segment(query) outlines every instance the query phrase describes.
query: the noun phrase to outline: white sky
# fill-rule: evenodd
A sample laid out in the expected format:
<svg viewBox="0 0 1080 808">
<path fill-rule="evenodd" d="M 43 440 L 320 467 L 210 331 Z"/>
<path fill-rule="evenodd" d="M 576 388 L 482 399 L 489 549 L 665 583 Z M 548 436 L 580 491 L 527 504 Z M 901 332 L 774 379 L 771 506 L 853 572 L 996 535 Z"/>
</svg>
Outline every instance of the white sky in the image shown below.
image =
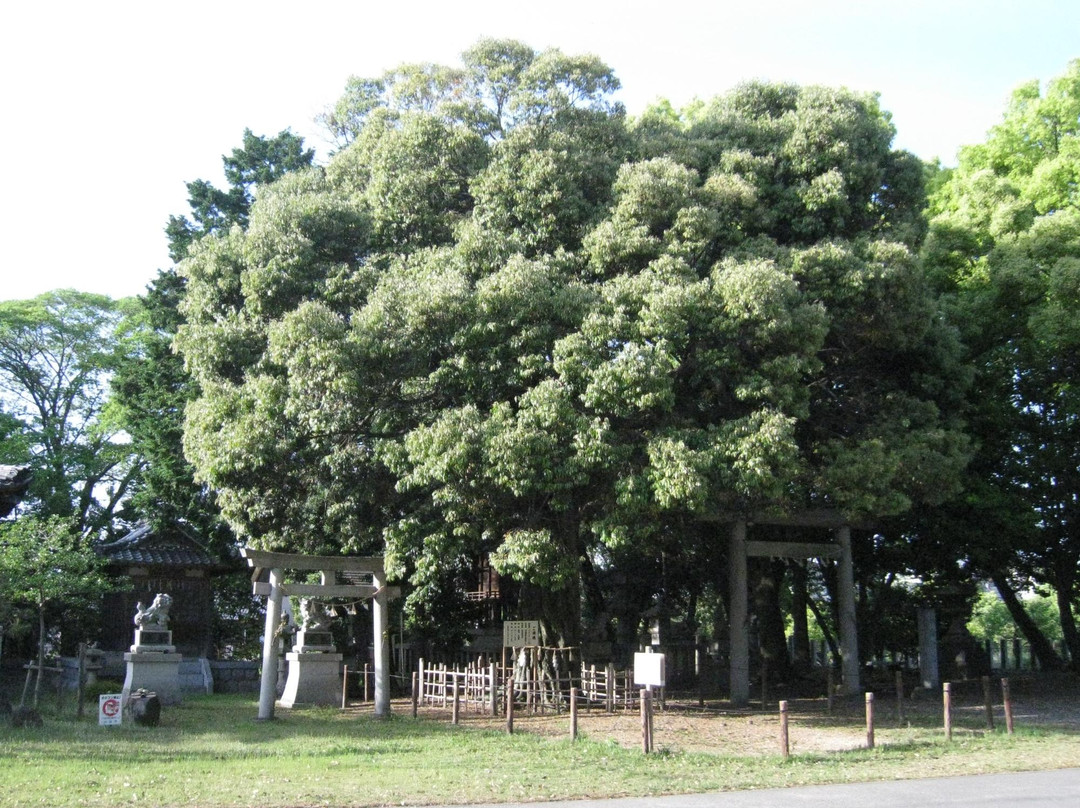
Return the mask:
<svg viewBox="0 0 1080 808">
<path fill-rule="evenodd" d="M 266 136 L 291 127 L 325 158 L 327 146 L 312 118 L 338 97 L 349 75 L 374 76 L 405 61 L 457 64 L 459 54 L 483 36 L 515 37 L 537 49 L 555 46 L 569 53 L 593 52 L 613 67 L 624 87 L 619 96 L 632 115 L 660 96 L 680 105 L 696 96 L 708 98 L 751 78 L 833 85 L 878 92 L 898 129 L 897 146 L 951 164 L 960 145 L 979 142 L 1001 115 L 1011 89 L 1028 79 L 1051 80 L 1080 54 L 1080 3 L 1075 0 L 771 0 L 691 2 L 687 0 L 546 0 L 529 4 L 512 0 L 381 0 L 198 0 L 164 3 L 147 0 L 8 0 L 0 14 L 0 147 L 6 164 L 0 198 L 0 299 L 28 298 L 55 288 L 72 287 L 117 297 L 142 293 L 159 269 L 169 265 L 163 228 L 170 214 L 187 214 L 185 182 L 200 178 L 221 184 L 221 156 L 240 144 L 244 127 Z"/>
</svg>

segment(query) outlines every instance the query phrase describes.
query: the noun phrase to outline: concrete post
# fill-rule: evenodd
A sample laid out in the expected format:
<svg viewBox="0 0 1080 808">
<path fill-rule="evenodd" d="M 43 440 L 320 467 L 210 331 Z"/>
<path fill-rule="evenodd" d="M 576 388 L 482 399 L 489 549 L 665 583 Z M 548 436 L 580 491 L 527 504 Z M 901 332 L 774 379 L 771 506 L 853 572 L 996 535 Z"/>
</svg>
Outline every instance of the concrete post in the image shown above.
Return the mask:
<svg viewBox="0 0 1080 808">
<path fill-rule="evenodd" d="M 748 582 L 746 543 L 747 524 L 743 519 L 731 525 L 728 554 L 729 572 L 729 595 L 730 599 L 729 618 L 730 700 L 736 706 L 745 706 L 750 700 Z"/>
<path fill-rule="evenodd" d="M 850 527 L 845 525 L 836 529 L 836 536 L 840 551 L 838 574 L 839 620 L 840 645 L 842 660 L 842 685 L 845 695 L 855 695 L 861 692 L 857 631 L 854 578 Z"/>
<path fill-rule="evenodd" d="M 270 571 L 270 582 L 271 590 L 267 603 L 264 637 L 258 720 L 273 720 L 278 670 L 276 633 L 280 622 L 282 595 L 282 570 L 275 568 Z"/>
<path fill-rule="evenodd" d="M 375 669 L 375 684 L 374 713 L 379 716 L 389 716 L 391 711 L 390 669 L 388 605 L 385 576 L 373 575 L 373 583 L 378 590 L 372 602 L 374 663 Z"/>
</svg>

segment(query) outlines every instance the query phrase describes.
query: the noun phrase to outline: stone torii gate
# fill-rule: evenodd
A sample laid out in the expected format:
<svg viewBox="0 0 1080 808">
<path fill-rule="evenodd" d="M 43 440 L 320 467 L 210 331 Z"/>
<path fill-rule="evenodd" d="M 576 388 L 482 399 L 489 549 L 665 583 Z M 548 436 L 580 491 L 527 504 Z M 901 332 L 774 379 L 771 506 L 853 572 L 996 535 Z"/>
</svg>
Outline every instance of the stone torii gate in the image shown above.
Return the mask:
<svg viewBox="0 0 1080 808">
<path fill-rule="evenodd" d="M 277 661 L 275 636 L 281 617 L 281 598 L 290 595 L 315 598 L 331 598 L 372 599 L 375 693 L 375 715 L 386 716 L 390 714 L 390 667 L 388 617 L 388 601 L 400 594 L 397 587 L 387 587 L 383 557 L 337 556 L 317 556 L 261 551 L 246 547 L 241 549 L 241 554 L 252 568 L 253 594 L 268 597 L 267 603 L 258 719 L 263 720 L 272 719 L 274 714 Z M 320 584 L 284 583 L 284 573 L 286 569 L 321 573 Z M 370 575 L 371 583 L 337 583 L 338 573 L 348 581 Z"/>
<path fill-rule="evenodd" d="M 797 558 L 828 558 L 838 560 L 838 610 L 843 692 L 848 695 L 859 694 L 861 685 L 857 635 L 854 582 L 851 544 L 851 524 L 836 511 L 820 510 L 785 516 L 762 514 L 721 514 L 714 521 L 729 524 L 729 588 L 730 595 L 729 628 L 730 647 L 729 654 L 730 696 L 733 704 L 744 705 L 749 702 L 750 686 L 749 612 L 747 558 L 752 557 Z M 821 543 L 794 541 L 751 541 L 747 539 L 747 527 L 755 524 L 832 530 L 833 542 Z"/>
</svg>

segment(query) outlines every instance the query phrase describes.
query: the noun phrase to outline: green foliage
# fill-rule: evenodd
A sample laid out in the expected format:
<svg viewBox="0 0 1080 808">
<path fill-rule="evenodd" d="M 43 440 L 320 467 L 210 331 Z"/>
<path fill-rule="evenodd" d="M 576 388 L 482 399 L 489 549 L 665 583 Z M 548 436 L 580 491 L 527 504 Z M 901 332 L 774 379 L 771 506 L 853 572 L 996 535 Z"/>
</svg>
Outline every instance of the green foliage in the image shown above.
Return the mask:
<svg viewBox="0 0 1080 808">
<path fill-rule="evenodd" d="M 242 146 L 233 150 L 231 155 L 222 157 L 225 178 L 230 187 L 222 191 L 203 179 L 187 183 L 191 219 L 185 216 L 171 216 L 165 229 L 169 242 L 170 257 L 178 262 L 186 256 L 192 244 L 205 235 L 227 231 L 233 225 L 246 225 L 255 187 L 269 184 L 289 172 L 313 165 L 314 149 L 303 149 L 303 139 L 286 130 L 271 138 L 254 135 L 250 129 L 244 129 Z"/>
<path fill-rule="evenodd" d="M 121 428 L 108 404 L 108 380 L 126 351 L 122 316 L 131 309 L 131 301 L 114 302 L 104 297 L 67 290 L 47 293 L 31 300 L 0 302 L 0 386 L 8 416 L 16 418 L 20 429 L 5 450 L 29 459 L 35 475 L 26 506 L 35 513 L 75 519 L 77 533 L 89 533 L 110 528 L 138 471 L 139 462 L 121 436 Z"/>
<path fill-rule="evenodd" d="M 71 647 L 86 636 L 78 633 L 86 630 L 86 622 L 104 593 L 114 586 L 104 573 L 104 562 L 82 538 L 70 518 L 28 515 L 0 526 L 0 605 L 31 610 L 38 615 L 38 664 L 44 659 L 47 639 L 46 622 L 49 615 L 63 615 L 61 628 L 64 645 Z"/>
<path fill-rule="evenodd" d="M 935 215 L 926 247 L 926 258 L 960 328 L 976 378 L 967 415 L 980 449 L 972 465 L 968 499 L 987 527 L 1024 522 L 1010 531 L 1011 541 L 997 541 L 995 529 L 972 529 L 964 549 L 975 564 L 989 574 L 1031 577 L 1061 593 L 1061 627 L 1073 659 L 1080 657 L 1080 637 L 1070 605 L 1078 595 L 1076 517 L 1080 436 L 1080 404 L 1075 383 L 1077 349 L 1080 343 L 1076 314 L 1080 300 L 1080 214 L 1075 180 L 1080 167 L 1080 61 L 1075 61 L 1042 92 L 1035 82 L 1016 89 L 1001 123 L 990 130 L 986 142 L 962 150 L 959 167 L 940 184 L 932 204 Z"/>
<path fill-rule="evenodd" d="M 582 573 L 593 563 L 649 570 L 664 556 L 682 571 L 664 597 L 691 597 L 714 572 L 718 550 L 699 520 L 722 510 L 794 509 L 820 503 L 856 515 L 900 512 L 950 493 L 969 451 L 951 411 L 967 379 L 958 367 L 958 349 L 913 251 L 921 240 L 922 167 L 890 146 L 894 128 L 873 97 L 833 89 L 754 84 L 680 112 L 667 107 L 631 124 L 611 97 L 619 82 L 600 60 L 487 39 L 465 53 L 461 67 L 405 65 L 376 80 L 354 79 L 325 121 L 344 144 L 322 172 L 297 172 L 259 191 L 246 227 L 212 234 L 194 245 L 179 270 L 188 282 L 176 344 L 200 390 L 187 409 L 184 451 L 239 536 L 268 548 L 328 552 L 385 552 L 392 572 L 413 585 L 408 601 L 414 624 L 428 626 L 441 609 L 459 609 L 454 596 L 482 556 L 520 587 L 518 607 L 545 620 L 547 636 L 573 644 L 579 637 Z M 647 608 L 652 590 L 633 594 L 634 608 Z"/>
<path fill-rule="evenodd" d="M 966 626 L 974 638 L 992 642 L 1023 637 L 1005 605 L 996 593 L 984 591 L 979 596 L 972 610 L 972 615 Z M 1060 617 L 1055 598 L 1041 593 L 1036 593 L 1023 600 L 1024 608 L 1029 612 L 1043 634 L 1053 643 L 1062 640 Z"/>
</svg>

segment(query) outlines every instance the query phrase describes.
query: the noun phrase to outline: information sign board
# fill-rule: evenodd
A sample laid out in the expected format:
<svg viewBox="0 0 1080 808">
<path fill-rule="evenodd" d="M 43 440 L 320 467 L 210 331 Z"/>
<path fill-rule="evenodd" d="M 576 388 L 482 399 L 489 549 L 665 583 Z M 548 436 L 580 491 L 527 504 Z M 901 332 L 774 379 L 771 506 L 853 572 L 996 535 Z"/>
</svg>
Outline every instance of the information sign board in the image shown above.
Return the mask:
<svg viewBox="0 0 1080 808">
<path fill-rule="evenodd" d="M 665 687 L 665 655 L 654 653 L 634 653 L 634 684 L 644 686 Z"/>
<path fill-rule="evenodd" d="M 540 621 L 504 621 L 503 628 L 503 648 L 537 647 L 540 643 Z"/>
<path fill-rule="evenodd" d="M 99 725 L 105 726 L 114 725 L 120 725 L 122 722 L 122 694 L 103 694 L 99 696 Z"/>
</svg>

